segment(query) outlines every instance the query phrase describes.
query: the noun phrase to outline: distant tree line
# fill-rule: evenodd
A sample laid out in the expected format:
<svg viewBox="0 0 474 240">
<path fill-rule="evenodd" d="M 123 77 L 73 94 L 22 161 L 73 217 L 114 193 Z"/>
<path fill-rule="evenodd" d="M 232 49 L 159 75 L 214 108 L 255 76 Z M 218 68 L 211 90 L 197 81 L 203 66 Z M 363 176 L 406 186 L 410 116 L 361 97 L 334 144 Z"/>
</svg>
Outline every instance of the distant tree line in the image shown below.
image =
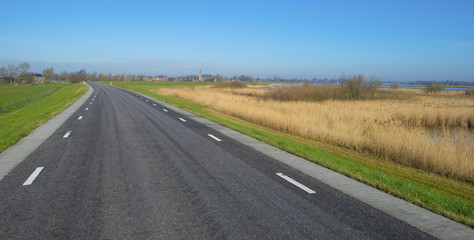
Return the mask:
<svg viewBox="0 0 474 240">
<path fill-rule="evenodd" d="M 0 83 L 28 83 L 41 82 L 62 81 L 66 81 L 68 78 L 68 73 L 64 71 L 58 74 L 55 73 L 53 67 L 43 70 L 42 74 L 29 72 L 31 65 L 25 62 L 18 65 L 10 64 L 6 67 L 0 67 Z"/>
<path fill-rule="evenodd" d="M 377 79 L 361 80 L 363 77 L 359 75 L 334 79 L 322 79 L 314 78 L 310 80 L 304 79 L 284 79 L 275 75 L 271 78 L 255 78 L 251 76 L 243 75 L 230 77 L 210 74 L 200 74 L 200 76 L 196 74 L 173 77 L 162 75 L 152 76 L 144 75 L 101 73 L 96 72 L 88 73 L 83 69 L 76 72 L 69 72 L 63 71 L 57 74 L 52 67 L 45 69 L 40 73 L 35 73 L 29 72 L 30 64 L 26 62 L 16 65 L 11 64 L 0 68 L 0 83 L 26 83 L 41 82 L 68 81 L 72 83 L 78 83 L 82 81 L 101 81 L 105 82 L 112 81 L 198 81 L 227 82 L 238 81 L 253 84 L 260 81 L 275 82 L 286 82 L 301 83 L 310 82 L 324 84 L 345 85 L 345 91 L 349 92 L 352 97 L 357 98 L 362 94 L 374 95 L 373 88 L 380 86 L 381 82 Z M 448 80 L 450 81 L 437 82 L 419 81 L 411 84 L 425 85 L 428 86 L 427 93 L 435 93 L 439 91 L 441 86 L 452 85 L 474 86 L 474 82 L 462 82 Z M 398 88 L 397 82 L 392 88 Z"/>
<path fill-rule="evenodd" d="M 30 64 L 26 62 L 18 65 L 10 64 L 0 68 L 0 83 L 45 83 L 57 81 L 68 81 L 71 83 L 78 83 L 84 81 L 149 81 L 154 80 L 153 77 L 142 75 L 137 75 L 102 73 L 98 74 L 97 72 L 88 73 L 83 69 L 76 72 L 69 72 L 63 71 L 59 73 L 56 73 L 54 68 L 52 67 L 44 69 L 41 73 L 35 73 L 29 72 Z"/>
<path fill-rule="evenodd" d="M 278 81 L 283 80 L 276 76 L 268 79 L 256 79 L 251 76 L 244 75 L 229 77 L 219 75 L 207 74 L 202 74 L 200 79 L 198 74 L 174 77 L 170 77 L 163 75 L 154 76 L 123 74 L 101 73 L 94 72 L 88 73 L 83 69 L 76 72 L 69 72 L 63 71 L 59 73 L 56 73 L 54 68 L 51 67 L 43 70 L 41 74 L 28 72 L 31 65 L 25 62 L 17 66 L 10 64 L 6 67 L 0 68 L 0 82 L 7 83 L 22 83 L 43 82 L 64 81 L 68 81 L 72 83 L 78 83 L 82 81 L 151 81 L 200 81 L 210 81 L 215 82 L 234 81 L 249 82 L 252 84 L 258 81 Z"/>
<path fill-rule="evenodd" d="M 30 65 L 26 62 L 25 62 L 18 65 L 9 64 L 6 68 L 4 67 L 0 68 L 0 76 L 2 80 L 2 82 L 9 83 L 29 82 L 29 83 L 33 82 L 34 78 L 28 71 L 30 69 Z"/>
</svg>

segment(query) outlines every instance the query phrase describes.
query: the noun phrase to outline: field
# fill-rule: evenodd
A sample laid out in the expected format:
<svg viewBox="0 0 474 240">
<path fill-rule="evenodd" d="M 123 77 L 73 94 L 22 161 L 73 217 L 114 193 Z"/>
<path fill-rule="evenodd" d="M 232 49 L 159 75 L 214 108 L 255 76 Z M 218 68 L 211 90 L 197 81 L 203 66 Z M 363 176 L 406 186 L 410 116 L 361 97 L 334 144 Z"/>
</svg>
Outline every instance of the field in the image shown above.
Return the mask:
<svg viewBox="0 0 474 240">
<path fill-rule="evenodd" d="M 80 84 L 73 85 L 66 85 L 53 93 L 30 102 L 5 113 L 0 113 L 0 152 L 1 152 L 21 139 L 26 136 L 36 128 L 44 123 L 81 97 L 88 89 L 86 85 Z M 34 86 L 21 86 L 17 89 L 13 86 L 0 85 L 0 92 L 7 92 L 10 94 L 14 93 L 14 96 L 19 97 L 30 96 L 38 94 L 43 91 L 47 91 L 58 87 L 58 85 L 45 85 L 44 87 Z M 2 94 L 2 99 L 7 99 L 3 96 Z"/>
<path fill-rule="evenodd" d="M 3 111 L 7 108 L 15 107 L 22 104 L 32 100 L 40 97 L 44 94 L 48 94 L 49 92 L 61 87 L 65 84 L 0 84 L 0 107 Z"/>
<path fill-rule="evenodd" d="M 474 186 L 472 182 L 472 129 L 464 123 L 472 122 L 472 106 L 473 100 L 456 91 L 442 92 L 434 96 L 415 90 L 406 90 L 397 89 L 396 97 L 354 101 L 331 100 L 321 101 L 298 101 L 276 100 L 267 94 L 272 91 L 253 86 L 245 88 L 220 88 L 196 85 L 188 87 L 182 84 L 178 86 L 164 86 L 159 83 L 139 83 L 123 82 L 116 85 L 143 93 L 193 112 L 224 125 L 358 180 L 472 227 L 474 226 Z M 453 145 L 450 137 L 445 137 L 450 128 L 460 132 L 460 136 L 454 138 L 461 146 Z M 439 153 L 451 161 L 436 158 Z M 441 160 L 429 162 L 432 157 Z M 450 116 L 450 111 L 456 114 Z M 433 131 L 434 126 L 439 130 Z M 457 157 L 450 157 L 453 153 Z"/>
<path fill-rule="evenodd" d="M 31 97 L 42 93 L 60 86 L 64 86 L 64 84 L 7 84 L 0 84 L 0 105 L 3 105 L 8 102 L 12 102 L 26 97 Z"/>
</svg>

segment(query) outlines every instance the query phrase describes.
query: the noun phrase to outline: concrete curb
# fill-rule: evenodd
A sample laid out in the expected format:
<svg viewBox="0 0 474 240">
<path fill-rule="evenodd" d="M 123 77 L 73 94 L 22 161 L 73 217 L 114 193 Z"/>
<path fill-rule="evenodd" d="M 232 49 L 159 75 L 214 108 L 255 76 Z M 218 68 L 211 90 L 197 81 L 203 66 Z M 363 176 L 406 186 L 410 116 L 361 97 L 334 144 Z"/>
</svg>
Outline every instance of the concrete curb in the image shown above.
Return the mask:
<svg viewBox="0 0 474 240">
<path fill-rule="evenodd" d="M 442 216 L 393 196 L 374 188 L 318 165 L 274 147 L 231 129 L 171 105 L 147 96 L 143 94 L 137 93 L 150 100 L 160 104 L 193 120 L 218 131 L 225 135 L 296 169 L 350 196 L 398 219 L 412 226 L 437 238 L 445 240 L 459 240 L 474 239 L 474 230 L 464 225 L 451 220 Z"/>
<path fill-rule="evenodd" d="M 87 93 L 75 102 L 44 124 L 37 128 L 30 134 L 0 153 L 0 181 L 12 170 L 25 159 L 63 124 L 75 111 L 79 109 L 82 104 L 92 95 L 93 89 L 88 85 L 89 89 Z"/>
</svg>

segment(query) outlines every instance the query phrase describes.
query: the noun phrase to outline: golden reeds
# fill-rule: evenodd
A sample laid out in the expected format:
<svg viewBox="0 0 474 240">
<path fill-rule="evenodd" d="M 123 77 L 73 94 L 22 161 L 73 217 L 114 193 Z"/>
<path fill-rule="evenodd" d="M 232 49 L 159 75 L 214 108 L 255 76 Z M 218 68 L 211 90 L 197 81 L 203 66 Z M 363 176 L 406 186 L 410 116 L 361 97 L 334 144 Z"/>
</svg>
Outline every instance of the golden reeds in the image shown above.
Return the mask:
<svg viewBox="0 0 474 240">
<path fill-rule="evenodd" d="M 209 87 L 200 87 L 195 89 L 183 88 L 160 88 L 159 93 L 166 95 L 187 99 L 226 114 L 254 123 L 280 131 L 370 153 L 405 164 L 455 178 L 474 182 L 474 138 L 472 131 L 470 137 L 453 139 L 452 135 L 441 128 L 437 131 L 437 135 L 431 130 L 425 127 L 462 127 L 468 135 L 473 122 L 474 114 L 474 99 L 463 97 L 449 97 L 423 96 L 419 94 L 406 99 L 353 101 L 331 100 L 315 102 L 305 101 L 282 101 L 264 98 L 269 90 L 264 90 L 255 88 L 231 89 L 220 89 Z M 395 91 L 404 91 L 399 89 Z"/>
</svg>

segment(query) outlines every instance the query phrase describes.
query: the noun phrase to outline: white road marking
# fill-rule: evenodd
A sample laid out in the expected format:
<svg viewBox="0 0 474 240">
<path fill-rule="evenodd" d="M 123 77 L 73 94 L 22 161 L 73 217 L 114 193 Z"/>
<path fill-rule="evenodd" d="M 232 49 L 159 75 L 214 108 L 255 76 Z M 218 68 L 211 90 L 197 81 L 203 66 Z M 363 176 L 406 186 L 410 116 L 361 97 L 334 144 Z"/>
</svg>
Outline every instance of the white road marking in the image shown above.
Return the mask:
<svg viewBox="0 0 474 240">
<path fill-rule="evenodd" d="M 39 174 L 43 169 L 45 167 L 38 167 L 29 177 L 23 184 L 23 186 L 29 185 L 33 184 L 32 183 Z"/>
<path fill-rule="evenodd" d="M 89 108 L 85 108 L 86 112 L 88 109 Z"/>
<path fill-rule="evenodd" d="M 65 135 L 64 134 L 63 138 L 68 138 L 72 131 L 67 131 Z"/>
<path fill-rule="evenodd" d="M 178 119 L 181 120 L 183 122 L 187 122 L 185 119 L 181 118 Z"/>
<path fill-rule="evenodd" d="M 89 103 L 92 104 L 92 102 Z"/>
<path fill-rule="evenodd" d="M 311 189 L 298 182 L 291 178 L 287 176 L 282 173 L 276 173 L 276 175 L 277 175 L 291 183 L 296 186 L 310 194 L 312 194 L 316 192 Z"/>
<path fill-rule="evenodd" d="M 155 102 L 153 105 L 154 106 L 156 106 Z"/>
<path fill-rule="evenodd" d="M 168 110 L 167 109 L 163 109 L 164 112 L 168 112 Z"/>
<path fill-rule="evenodd" d="M 150 100 L 147 99 L 146 101 L 148 102 Z"/>
<path fill-rule="evenodd" d="M 82 116 L 80 116 L 79 115 L 78 120 L 80 120 L 84 117 Z"/>
<path fill-rule="evenodd" d="M 211 134 L 209 134 L 207 135 L 215 140 L 221 142 L 219 141 L 223 141 L 222 140 L 218 138 Z"/>
</svg>

